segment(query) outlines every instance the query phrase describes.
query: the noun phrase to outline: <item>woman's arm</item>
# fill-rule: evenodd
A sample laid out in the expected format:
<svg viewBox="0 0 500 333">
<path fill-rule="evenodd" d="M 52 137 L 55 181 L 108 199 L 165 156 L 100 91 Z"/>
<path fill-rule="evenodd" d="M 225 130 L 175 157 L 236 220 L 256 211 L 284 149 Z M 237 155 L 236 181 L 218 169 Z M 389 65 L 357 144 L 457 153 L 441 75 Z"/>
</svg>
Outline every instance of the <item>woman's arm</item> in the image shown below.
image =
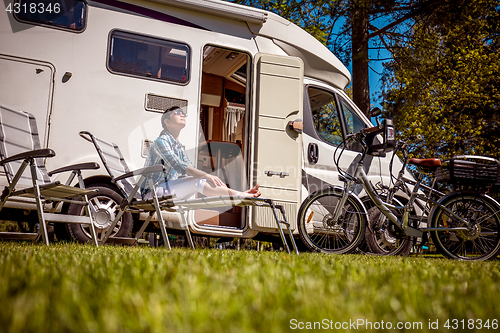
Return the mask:
<svg viewBox="0 0 500 333">
<path fill-rule="evenodd" d="M 227 187 L 225 183 L 218 177 L 207 173 L 201 170 L 197 169 L 192 166 L 189 165 L 186 170 L 186 174 L 192 176 L 196 178 L 205 178 L 209 184 L 213 187 L 218 187 L 222 186 L 223 187 Z"/>
</svg>

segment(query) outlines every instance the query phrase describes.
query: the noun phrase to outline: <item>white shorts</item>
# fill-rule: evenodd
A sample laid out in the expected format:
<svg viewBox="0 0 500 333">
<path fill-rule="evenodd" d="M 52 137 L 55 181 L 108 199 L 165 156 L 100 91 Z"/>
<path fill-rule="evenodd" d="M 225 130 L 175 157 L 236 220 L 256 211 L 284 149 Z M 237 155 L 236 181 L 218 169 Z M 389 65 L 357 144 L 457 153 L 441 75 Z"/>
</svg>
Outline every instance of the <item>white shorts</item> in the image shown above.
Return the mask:
<svg viewBox="0 0 500 333">
<path fill-rule="evenodd" d="M 204 186 L 207 180 L 203 178 L 183 177 L 166 183 L 159 184 L 156 188 L 156 193 L 158 197 L 160 197 L 172 194 L 176 196 L 177 199 L 183 200 L 187 199 L 197 193 L 203 193 Z M 147 192 L 149 193 L 145 194 L 143 200 L 147 200 L 152 198 L 151 192 Z"/>
</svg>

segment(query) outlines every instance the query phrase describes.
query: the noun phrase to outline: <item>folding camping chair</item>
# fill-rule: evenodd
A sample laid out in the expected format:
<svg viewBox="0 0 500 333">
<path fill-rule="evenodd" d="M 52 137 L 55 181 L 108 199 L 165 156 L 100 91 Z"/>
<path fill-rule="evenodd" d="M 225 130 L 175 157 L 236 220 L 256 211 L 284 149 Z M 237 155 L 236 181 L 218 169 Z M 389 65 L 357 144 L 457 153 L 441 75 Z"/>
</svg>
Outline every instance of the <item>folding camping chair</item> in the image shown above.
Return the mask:
<svg viewBox="0 0 500 333">
<path fill-rule="evenodd" d="M 79 132 L 81 137 L 90 142 L 93 143 L 102 162 L 112 179 L 122 193 L 125 199 L 120 205 L 120 210 L 111 225 L 101 240 L 101 244 L 107 241 L 114 243 L 129 244 L 134 244 L 138 242 L 154 215 L 156 213 L 165 247 L 171 249 L 165 224 L 161 212 L 162 209 L 174 211 L 170 209 L 173 205 L 173 200 L 174 196 L 171 195 L 158 198 L 156 194 L 156 189 L 152 179 L 152 174 L 164 171 L 164 165 L 158 165 L 131 171 L 128 167 L 119 148 L 116 144 L 105 141 L 98 138 L 86 131 Z M 148 216 L 138 232 L 135 234 L 135 238 L 114 237 L 110 237 L 111 232 L 126 211 L 137 212 L 149 212 Z M 148 200 L 143 200 L 139 190 L 145 185 L 152 192 L 152 198 Z M 189 229 L 186 224 L 186 237 L 190 246 L 194 249 L 194 244 Z M 140 176 L 136 183 L 134 176 Z"/>
<path fill-rule="evenodd" d="M 149 216 L 141 227 L 134 240 L 136 243 L 156 212 L 165 246 L 170 250 L 165 224 L 161 215 L 161 209 L 180 213 L 181 223 L 186 228 L 185 232 L 189 244 L 194 250 L 194 246 L 185 213 L 190 210 L 235 206 L 258 206 L 272 209 L 285 249 L 290 253 L 290 249 L 286 241 L 281 224 L 287 225 L 288 230 L 295 253 L 299 254 L 283 206 L 277 205 L 270 199 L 236 196 L 225 196 L 180 200 L 173 195 L 157 198 L 156 188 L 151 177 L 152 173 L 164 171 L 164 165 L 151 166 L 131 172 L 128 167 L 117 145 L 97 138 L 87 131 L 83 131 L 79 134 L 86 140 L 93 143 L 105 167 L 112 179 L 119 187 L 126 199 L 120 205 L 121 209 L 101 242 L 106 242 L 112 230 L 126 210 L 149 211 Z M 143 184 L 147 185 L 152 194 L 152 198 L 144 201 L 138 191 Z M 133 176 L 140 176 L 140 180 L 135 184 Z M 279 219 L 277 211 L 282 214 L 283 220 Z"/>
<path fill-rule="evenodd" d="M 0 195 L 0 214 L 7 204 L 13 206 L 21 204 L 36 207 L 40 227 L 38 233 L 22 233 L 4 232 L 0 233 L 0 238 L 37 241 L 42 236 L 43 242 L 49 246 L 49 240 L 47 232 L 47 221 L 85 224 L 90 226 L 93 245 L 98 245 L 92 218 L 89 209 L 87 195 L 94 191 L 85 189 L 80 170 L 89 169 L 98 169 L 99 165 L 95 163 L 83 163 L 60 168 L 48 173 L 45 166 L 45 158 L 53 157 L 56 153 L 51 149 L 41 149 L 35 117 L 27 112 L 13 110 L 0 104 L 0 164 L 4 169 L 8 184 Z M 67 215 L 55 213 L 60 202 L 83 204 L 85 208 L 86 216 Z M 51 182 L 50 176 L 57 173 L 72 171 L 65 185 L 58 182 Z M 80 188 L 70 186 L 76 175 L 78 179 Z M 25 188 L 16 191 L 17 186 Z M 45 211 L 45 205 L 52 208 Z"/>
</svg>

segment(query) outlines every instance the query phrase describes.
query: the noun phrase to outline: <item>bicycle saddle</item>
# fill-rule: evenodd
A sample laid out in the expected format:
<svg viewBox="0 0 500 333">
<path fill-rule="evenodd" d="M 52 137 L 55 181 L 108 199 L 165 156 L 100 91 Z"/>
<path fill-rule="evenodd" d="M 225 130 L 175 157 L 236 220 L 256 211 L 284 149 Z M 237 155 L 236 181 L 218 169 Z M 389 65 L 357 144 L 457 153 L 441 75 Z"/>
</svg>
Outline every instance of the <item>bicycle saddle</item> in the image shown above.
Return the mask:
<svg viewBox="0 0 500 333">
<path fill-rule="evenodd" d="M 409 164 L 410 163 L 417 166 L 427 168 L 436 168 L 440 166 L 441 166 L 441 160 L 437 158 L 422 159 L 412 158 L 409 160 Z"/>
</svg>

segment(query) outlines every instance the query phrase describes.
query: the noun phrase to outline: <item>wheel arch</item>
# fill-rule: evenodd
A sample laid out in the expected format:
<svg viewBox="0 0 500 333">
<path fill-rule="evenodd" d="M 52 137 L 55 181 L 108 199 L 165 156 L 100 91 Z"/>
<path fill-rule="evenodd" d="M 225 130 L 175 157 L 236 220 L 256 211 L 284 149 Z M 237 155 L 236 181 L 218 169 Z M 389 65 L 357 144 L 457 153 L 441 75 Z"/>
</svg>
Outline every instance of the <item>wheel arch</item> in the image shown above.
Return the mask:
<svg viewBox="0 0 500 333">
<path fill-rule="evenodd" d="M 115 189 L 119 192 L 120 192 L 117 186 L 112 182 L 112 178 L 110 176 L 102 175 L 95 175 L 97 176 L 92 176 L 84 179 L 84 183 L 86 187 L 88 187 L 97 184 L 105 184 L 110 185 L 117 188 Z"/>
</svg>

